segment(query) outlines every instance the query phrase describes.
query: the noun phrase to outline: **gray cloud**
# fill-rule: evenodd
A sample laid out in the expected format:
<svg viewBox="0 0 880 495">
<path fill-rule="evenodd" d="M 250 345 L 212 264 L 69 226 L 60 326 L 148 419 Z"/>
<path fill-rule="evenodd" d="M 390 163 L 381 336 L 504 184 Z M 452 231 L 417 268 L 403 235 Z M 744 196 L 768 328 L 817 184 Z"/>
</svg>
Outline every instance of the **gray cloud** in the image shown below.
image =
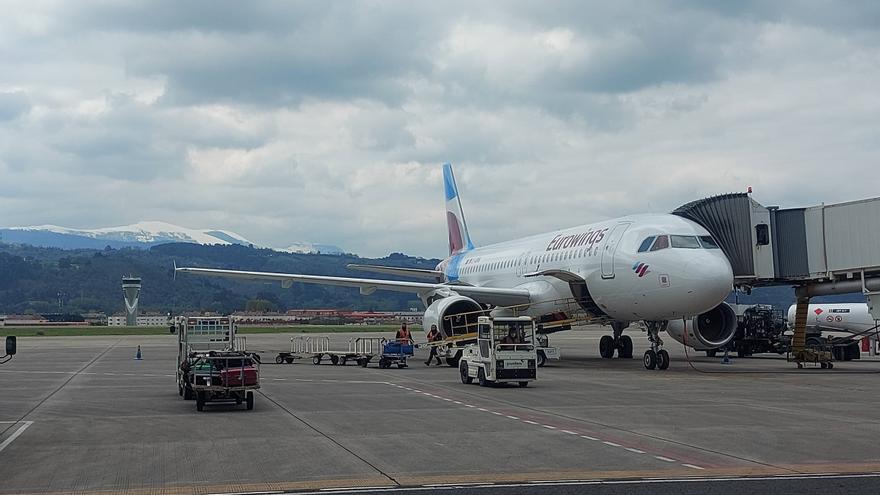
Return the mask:
<svg viewBox="0 0 880 495">
<path fill-rule="evenodd" d="M 0 188 L 0 217 L 9 225 L 54 223 L 86 228 L 158 219 L 192 227 L 231 229 L 261 243 L 280 246 L 301 240 L 330 243 L 372 256 L 400 250 L 427 256 L 444 255 L 445 237 L 439 163 L 454 161 L 473 237 L 480 244 L 635 212 L 667 211 L 697 197 L 754 186 L 759 201 L 794 206 L 876 195 L 880 182 L 877 174 L 880 49 L 877 3 L 785 2 L 572 2 L 468 2 L 436 4 L 405 2 L 105 2 L 20 4 L 0 22 L 0 178 L 15 188 Z M 860 178 L 839 187 L 828 187 L 838 177 Z"/>
</svg>

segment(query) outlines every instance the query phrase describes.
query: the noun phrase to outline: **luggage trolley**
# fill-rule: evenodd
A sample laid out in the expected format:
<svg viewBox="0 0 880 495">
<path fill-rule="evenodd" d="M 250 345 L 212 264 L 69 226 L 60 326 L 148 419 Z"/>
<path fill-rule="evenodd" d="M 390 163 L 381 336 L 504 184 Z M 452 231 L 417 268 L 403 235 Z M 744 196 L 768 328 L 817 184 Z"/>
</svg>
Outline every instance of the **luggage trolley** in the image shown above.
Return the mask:
<svg viewBox="0 0 880 495">
<path fill-rule="evenodd" d="M 395 341 L 388 341 L 383 344 L 382 352 L 378 364 L 380 369 L 387 369 L 396 364 L 399 369 L 407 368 L 407 358 L 414 356 L 414 345 Z"/>
<path fill-rule="evenodd" d="M 188 382 L 195 396 L 197 410 L 202 412 L 206 403 L 215 401 L 234 402 L 239 405 L 245 402 L 247 410 L 252 410 L 254 406 L 254 390 L 260 389 L 259 362 L 254 359 L 251 353 L 240 351 L 210 351 L 202 353 L 192 353 L 192 361 L 187 368 Z"/>
</svg>

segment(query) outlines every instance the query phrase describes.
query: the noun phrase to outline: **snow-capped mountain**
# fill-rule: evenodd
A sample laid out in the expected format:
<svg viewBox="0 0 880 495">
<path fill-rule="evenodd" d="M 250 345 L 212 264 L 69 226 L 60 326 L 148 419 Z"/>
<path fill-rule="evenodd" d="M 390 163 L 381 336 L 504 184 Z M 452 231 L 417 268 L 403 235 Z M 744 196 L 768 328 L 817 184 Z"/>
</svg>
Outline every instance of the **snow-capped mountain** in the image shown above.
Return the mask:
<svg viewBox="0 0 880 495">
<path fill-rule="evenodd" d="M 297 242 L 285 248 L 277 249 L 275 250 L 291 253 L 302 253 L 306 254 L 310 253 L 331 254 L 344 254 L 343 250 L 337 246 L 333 245 L 309 243 L 307 242 Z"/>
<path fill-rule="evenodd" d="M 193 229 L 164 222 L 148 221 L 123 226 L 91 229 L 77 229 L 53 225 L 43 225 L 0 229 L 0 241 L 66 249 L 102 249 L 107 246 L 117 249 L 129 247 L 134 248 L 147 248 L 161 244 L 180 242 L 206 245 L 253 244 L 247 239 L 236 233 L 224 230 L 210 229 Z M 337 246 L 304 242 L 297 242 L 285 248 L 275 250 L 290 253 L 307 253 L 340 254 L 344 251 Z"/>
<path fill-rule="evenodd" d="M 249 244 L 248 240 L 237 234 L 225 231 L 192 229 L 163 222 L 142 222 L 123 226 L 94 229 L 74 229 L 51 225 L 12 228 L 16 230 L 43 231 L 100 239 L 151 244 L 173 242 L 188 242 L 202 244 Z"/>
</svg>

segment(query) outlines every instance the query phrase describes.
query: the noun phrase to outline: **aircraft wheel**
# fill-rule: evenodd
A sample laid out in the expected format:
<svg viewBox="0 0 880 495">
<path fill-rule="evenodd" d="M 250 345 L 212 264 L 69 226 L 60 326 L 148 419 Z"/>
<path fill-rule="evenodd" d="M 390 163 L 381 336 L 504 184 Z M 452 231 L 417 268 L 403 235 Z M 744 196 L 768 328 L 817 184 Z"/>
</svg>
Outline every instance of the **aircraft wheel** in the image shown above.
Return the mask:
<svg viewBox="0 0 880 495">
<path fill-rule="evenodd" d="M 467 362 L 461 362 L 459 367 L 460 371 L 460 379 L 463 384 L 470 384 L 473 382 L 473 378 L 469 376 L 468 367 Z"/>
<path fill-rule="evenodd" d="M 537 366 L 540 367 L 544 367 L 546 363 L 547 358 L 544 352 L 539 351 L 537 354 Z"/>
<path fill-rule="evenodd" d="M 670 363 L 670 359 L 669 355 L 667 351 L 662 349 L 657 352 L 657 368 L 660 370 L 664 370 L 668 368 Z"/>
<path fill-rule="evenodd" d="M 655 369 L 657 365 L 657 353 L 650 349 L 645 352 L 643 360 L 645 368 L 651 370 Z"/>
<path fill-rule="evenodd" d="M 606 335 L 601 337 L 599 345 L 600 356 L 603 358 L 612 358 L 614 353 L 614 339 L 610 336 Z"/>
<path fill-rule="evenodd" d="M 620 344 L 619 357 L 626 359 L 632 359 L 633 355 L 633 343 L 632 338 L 628 335 L 621 335 L 620 338 Z"/>
</svg>

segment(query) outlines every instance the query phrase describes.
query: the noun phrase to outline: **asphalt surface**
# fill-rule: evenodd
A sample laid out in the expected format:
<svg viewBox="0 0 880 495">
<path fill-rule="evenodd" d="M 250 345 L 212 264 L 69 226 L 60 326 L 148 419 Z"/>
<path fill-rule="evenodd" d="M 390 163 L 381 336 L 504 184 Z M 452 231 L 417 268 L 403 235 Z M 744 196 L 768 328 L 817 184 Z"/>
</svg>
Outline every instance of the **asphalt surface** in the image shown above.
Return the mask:
<svg viewBox="0 0 880 495">
<path fill-rule="evenodd" d="M 456 369 L 424 366 L 417 355 L 408 369 L 384 369 L 312 364 L 308 361 L 262 367 L 263 384 L 253 412 L 234 405 L 209 405 L 203 414 L 178 396 L 174 380 L 176 336 L 121 337 L 20 338 L 18 356 L 0 369 L 0 493 L 238 493 L 368 487 L 425 492 L 446 491 L 452 486 L 475 493 L 731 493 L 735 491 L 878 492 L 877 476 L 841 477 L 837 474 L 880 473 L 880 418 L 877 414 L 879 361 L 838 363 L 833 370 L 797 369 L 777 357 L 735 360 L 730 364 L 684 352 L 678 344 L 667 346 L 674 359 L 669 371 L 646 371 L 639 360 L 603 360 L 598 358 L 599 329 L 558 333 L 551 341 L 562 348 L 563 359 L 539 370 L 539 381 L 524 390 L 516 387 L 483 388 L 459 383 Z M 248 348 L 262 350 L 264 363 L 289 344 L 287 335 L 249 335 Z M 344 348 L 350 335 L 331 335 L 336 347 Z M 637 352 L 646 349 L 646 339 L 634 332 Z M 144 360 L 133 359 L 140 344 Z"/>
</svg>

